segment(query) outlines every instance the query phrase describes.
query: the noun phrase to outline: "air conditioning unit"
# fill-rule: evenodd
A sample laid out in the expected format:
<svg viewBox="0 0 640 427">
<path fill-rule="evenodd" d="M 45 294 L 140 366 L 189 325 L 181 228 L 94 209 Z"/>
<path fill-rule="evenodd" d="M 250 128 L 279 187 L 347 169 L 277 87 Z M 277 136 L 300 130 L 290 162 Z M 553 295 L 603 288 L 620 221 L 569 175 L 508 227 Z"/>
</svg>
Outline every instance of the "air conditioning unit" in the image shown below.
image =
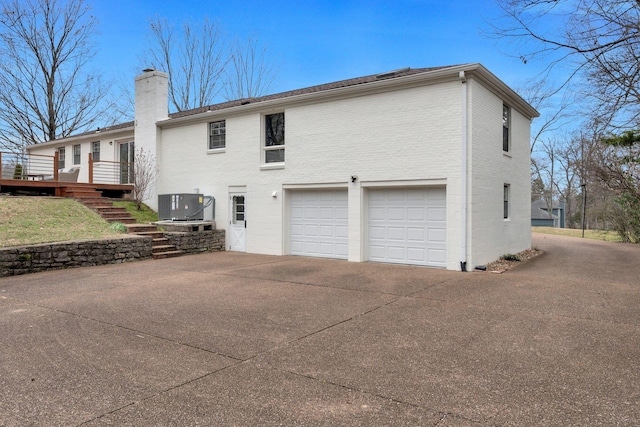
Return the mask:
<svg viewBox="0 0 640 427">
<path fill-rule="evenodd" d="M 203 207 L 204 198 L 203 194 L 193 194 L 183 193 L 181 194 L 164 194 L 158 196 L 158 216 L 160 220 L 174 220 L 179 221 L 204 220 L 204 205 Z"/>
</svg>

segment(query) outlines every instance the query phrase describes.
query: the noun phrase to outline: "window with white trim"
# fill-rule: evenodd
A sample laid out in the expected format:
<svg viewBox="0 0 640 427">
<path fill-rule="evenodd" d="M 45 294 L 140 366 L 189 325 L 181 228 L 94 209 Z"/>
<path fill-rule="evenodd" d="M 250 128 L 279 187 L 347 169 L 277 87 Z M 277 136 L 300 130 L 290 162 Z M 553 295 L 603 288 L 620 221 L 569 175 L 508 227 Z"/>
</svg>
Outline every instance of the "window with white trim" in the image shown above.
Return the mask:
<svg viewBox="0 0 640 427">
<path fill-rule="evenodd" d="M 221 149 L 226 147 L 226 124 L 225 120 L 218 121 L 209 123 L 209 142 L 208 149 L 211 150 L 217 149 Z"/>
<path fill-rule="evenodd" d="M 59 147 L 58 150 L 58 168 L 60 169 L 64 169 L 65 167 L 65 163 L 66 151 L 65 147 Z"/>
<path fill-rule="evenodd" d="M 503 119 L 502 117 L 503 125 L 503 152 L 510 152 L 510 121 L 511 123 L 510 116 L 511 116 L 509 107 L 503 104 Z"/>
<path fill-rule="evenodd" d="M 100 141 L 97 141 L 92 143 L 92 160 L 98 162 L 100 161 Z"/>
<path fill-rule="evenodd" d="M 81 161 L 81 145 L 79 144 L 73 146 L 73 164 L 76 165 L 80 165 Z"/>
<path fill-rule="evenodd" d="M 285 143 L 285 117 L 284 112 L 273 114 L 265 115 L 265 136 L 263 149 L 264 153 L 264 163 L 283 163 L 285 160 L 285 151 L 284 147 Z"/>
<path fill-rule="evenodd" d="M 508 219 L 510 214 L 510 185 L 508 184 L 504 184 L 503 195 L 503 217 L 504 219 Z"/>
</svg>

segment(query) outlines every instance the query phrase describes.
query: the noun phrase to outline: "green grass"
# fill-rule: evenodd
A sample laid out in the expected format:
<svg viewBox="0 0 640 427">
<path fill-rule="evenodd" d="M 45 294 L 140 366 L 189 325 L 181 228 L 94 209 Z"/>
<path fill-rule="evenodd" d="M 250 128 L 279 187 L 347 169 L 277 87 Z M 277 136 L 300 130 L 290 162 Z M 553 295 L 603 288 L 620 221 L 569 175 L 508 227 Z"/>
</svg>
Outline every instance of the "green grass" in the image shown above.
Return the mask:
<svg viewBox="0 0 640 427">
<path fill-rule="evenodd" d="M 62 241 L 99 239 L 120 236 L 117 232 L 111 229 L 109 224 L 97 214 L 74 200 L 43 197 L 14 197 L 0 196 L 0 247 L 6 247 Z"/>
<path fill-rule="evenodd" d="M 136 209 L 135 202 L 129 201 L 114 201 L 113 203 L 114 207 L 125 207 L 127 211 L 135 218 L 137 223 L 145 224 L 158 221 L 158 217 L 157 213 L 147 206 L 143 204 L 140 211 Z"/>
<path fill-rule="evenodd" d="M 575 229 L 547 227 L 532 227 L 532 231 L 537 233 L 582 238 L 582 229 Z M 585 230 L 585 233 L 584 237 L 588 239 L 609 241 L 616 242 L 620 242 L 622 241 L 620 237 L 617 233 L 609 231 Z"/>
</svg>

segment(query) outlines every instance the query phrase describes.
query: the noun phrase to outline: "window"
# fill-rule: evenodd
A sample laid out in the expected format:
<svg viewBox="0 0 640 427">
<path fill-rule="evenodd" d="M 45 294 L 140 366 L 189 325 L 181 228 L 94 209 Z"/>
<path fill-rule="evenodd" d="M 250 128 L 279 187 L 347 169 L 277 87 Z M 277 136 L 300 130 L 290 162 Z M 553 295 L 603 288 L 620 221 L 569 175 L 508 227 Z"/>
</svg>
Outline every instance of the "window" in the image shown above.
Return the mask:
<svg viewBox="0 0 640 427">
<path fill-rule="evenodd" d="M 243 223 L 246 219 L 245 212 L 245 200 L 244 196 L 233 196 L 233 211 L 232 220 L 233 224 Z M 245 225 L 246 228 L 246 222 Z"/>
<path fill-rule="evenodd" d="M 92 143 L 92 157 L 93 161 L 100 161 L 100 142 L 98 141 Z"/>
<path fill-rule="evenodd" d="M 65 167 L 65 147 L 59 147 L 58 150 L 58 158 L 59 156 L 58 164 L 58 168 L 60 169 L 64 169 Z"/>
<path fill-rule="evenodd" d="M 503 152 L 510 152 L 510 108 L 504 104 L 503 106 Z"/>
<path fill-rule="evenodd" d="M 73 146 L 73 164 L 75 165 L 79 165 L 81 161 L 81 147 L 79 144 Z"/>
<path fill-rule="evenodd" d="M 226 144 L 226 124 L 224 120 L 220 121 L 213 122 L 209 124 L 210 128 L 209 135 L 209 144 L 208 148 L 211 150 L 225 148 Z"/>
<path fill-rule="evenodd" d="M 264 153 L 264 159 L 265 163 L 275 163 L 284 162 L 285 158 L 285 152 L 284 148 L 285 140 L 285 123 L 284 112 L 265 116 L 265 130 Z"/>
<path fill-rule="evenodd" d="M 508 220 L 509 216 L 509 205 L 510 191 L 510 187 L 509 183 L 504 185 L 503 196 L 503 218 Z"/>
</svg>

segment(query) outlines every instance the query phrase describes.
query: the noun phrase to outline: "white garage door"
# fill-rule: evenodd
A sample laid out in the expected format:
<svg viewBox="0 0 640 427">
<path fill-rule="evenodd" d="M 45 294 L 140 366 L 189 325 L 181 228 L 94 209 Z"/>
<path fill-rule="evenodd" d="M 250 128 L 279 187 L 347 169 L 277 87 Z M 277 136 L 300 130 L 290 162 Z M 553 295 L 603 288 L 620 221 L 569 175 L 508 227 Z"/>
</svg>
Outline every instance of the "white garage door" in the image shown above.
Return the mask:
<svg viewBox="0 0 640 427">
<path fill-rule="evenodd" d="M 348 222 L 347 191 L 334 190 L 324 191 L 291 191 L 290 196 L 290 253 L 294 255 L 300 255 L 331 258 L 348 259 L 348 235 L 347 228 Z"/>
<path fill-rule="evenodd" d="M 370 190 L 368 200 L 368 240 L 369 260 L 382 262 L 423 265 L 442 267 L 446 267 L 446 188 L 414 189 Z"/>
</svg>

